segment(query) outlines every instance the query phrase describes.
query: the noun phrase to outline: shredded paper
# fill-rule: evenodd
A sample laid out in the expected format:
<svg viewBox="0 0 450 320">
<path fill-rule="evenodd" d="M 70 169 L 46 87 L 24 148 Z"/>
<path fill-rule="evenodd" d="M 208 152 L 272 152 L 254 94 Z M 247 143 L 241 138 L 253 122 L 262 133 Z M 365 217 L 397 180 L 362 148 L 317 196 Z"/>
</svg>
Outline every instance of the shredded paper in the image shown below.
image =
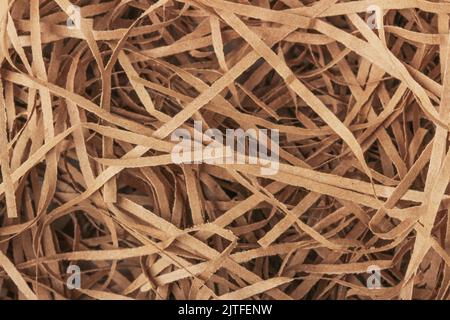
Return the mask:
<svg viewBox="0 0 450 320">
<path fill-rule="evenodd" d="M 34 299 L 47 300 L 81 299 L 188 300 L 234 299 L 238 300 L 450 299 L 450 152 L 447 134 L 450 128 L 450 5 L 449 1 L 395 0 L 0 0 L 0 300 Z"/>
</svg>

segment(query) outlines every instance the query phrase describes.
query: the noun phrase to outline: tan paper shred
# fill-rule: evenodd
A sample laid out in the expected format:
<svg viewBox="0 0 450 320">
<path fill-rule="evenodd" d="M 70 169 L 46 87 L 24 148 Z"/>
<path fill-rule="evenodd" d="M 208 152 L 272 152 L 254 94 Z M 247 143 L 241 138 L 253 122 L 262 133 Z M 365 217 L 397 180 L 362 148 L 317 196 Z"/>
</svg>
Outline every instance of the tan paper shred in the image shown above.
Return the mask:
<svg viewBox="0 0 450 320">
<path fill-rule="evenodd" d="M 113 300 L 218 299 L 291 300 L 312 299 L 450 299 L 450 151 L 448 142 L 450 90 L 450 3 L 443 1 L 407 0 L 98 0 L 0 0 L 0 300 L 32 299 L 51 300 L 78 299 Z M 246 163 L 216 162 L 231 150 L 220 144 L 211 155 L 191 152 L 193 162 L 178 163 L 172 155 L 178 143 L 171 135 L 182 130 L 190 135 L 192 145 L 207 146 L 207 128 L 225 133 L 227 129 L 279 131 L 278 169 L 271 175 L 263 174 L 264 166 L 253 153 L 244 154 Z M 202 122 L 201 133 L 194 124 Z"/>
</svg>

